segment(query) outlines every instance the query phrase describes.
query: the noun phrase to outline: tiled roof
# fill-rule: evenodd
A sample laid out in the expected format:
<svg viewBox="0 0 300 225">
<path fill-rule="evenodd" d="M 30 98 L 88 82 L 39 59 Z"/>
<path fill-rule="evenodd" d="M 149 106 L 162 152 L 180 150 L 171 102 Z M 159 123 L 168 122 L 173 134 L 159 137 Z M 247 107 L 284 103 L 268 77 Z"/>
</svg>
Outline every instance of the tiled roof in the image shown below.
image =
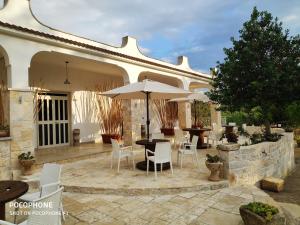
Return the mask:
<svg viewBox="0 0 300 225">
<path fill-rule="evenodd" d="M 0 26 L 19 31 L 50 39 L 74 45 L 88 49 L 98 51 L 107 54 L 129 59 L 135 61 L 144 63 L 160 67 L 187 74 L 207 79 L 209 79 L 209 77 L 203 76 L 193 72 L 180 69 L 176 68 L 166 65 L 135 57 L 113 51 L 99 47 L 84 43 L 76 41 L 46 33 L 27 28 L 12 24 L 7 23 L 0 21 Z"/>
</svg>

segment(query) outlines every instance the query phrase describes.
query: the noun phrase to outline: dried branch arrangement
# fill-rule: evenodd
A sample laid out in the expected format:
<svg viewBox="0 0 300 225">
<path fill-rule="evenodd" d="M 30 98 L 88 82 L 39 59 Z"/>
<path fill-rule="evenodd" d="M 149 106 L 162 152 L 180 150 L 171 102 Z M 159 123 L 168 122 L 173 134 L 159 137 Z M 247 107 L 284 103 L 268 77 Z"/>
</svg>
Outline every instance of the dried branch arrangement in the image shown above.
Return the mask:
<svg viewBox="0 0 300 225">
<path fill-rule="evenodd" d="M 168 102 L 165 100 L 152 100 L 153 108 L 156 115 L 162 128 L 174 128 L 176 123 L 178 119 L 178 106 L 176 102 Z"/>
<path fill-rule="evenodd" d="M 35 85 L 34 83 L 31 85 L 30 90 L 32 91 L 33 95 L 33 107 L 34 105 L 33 112 L 33 118 L 35 122 L 38 120 L 38 115 L 42 107 L 42 104 L 39 104 L 45 99 L 46 95 L 42 95 L 43 92 L 44 94 L 47 90 L 43 88 L 43 82 L 41 78 L 38 83 L 38 84 Z"/>
<path fill-rule="evenodd" d="M 122 108 L 122 100 L 117 100 L 98 94 L 97 97 L 97 102 L 99 110 L 100 132 L 103 134 L 121 134 L 121 130 L 123 121 Z M 97 92 L 100 93 L 110 90 L 114 88 L 118 87 L 118 85 L 114 83 L 103 83 L 105 84 L 98 85 L 96 88 Z"/>
<path fill-rule="evenodd" d="M 0 78 L 0 124 L 3 128 L 6 125 L 7 121 L 5 121 L 5 101 L 7 100 L 6 98 L 8 97 L 7 94 L 8 89 L 5 81 L 7 75 L 6 70 L 4 57 L 3 56 L 0 60 L 1 71 Z"/>
</svg>

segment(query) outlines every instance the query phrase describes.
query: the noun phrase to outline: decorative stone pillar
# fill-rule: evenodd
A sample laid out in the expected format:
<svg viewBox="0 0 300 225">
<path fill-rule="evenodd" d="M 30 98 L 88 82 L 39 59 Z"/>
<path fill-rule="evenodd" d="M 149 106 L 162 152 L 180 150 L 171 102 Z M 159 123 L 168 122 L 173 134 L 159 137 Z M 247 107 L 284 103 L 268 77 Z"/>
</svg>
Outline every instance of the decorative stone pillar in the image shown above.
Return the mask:
<svg viewBox="0 0 300 225">
<path fill-rule="evenodd" d="M 141 139 L 141 127 L 142 121 L 143 111 L 142 107 L 143 105 L 141 100 L 123 100 L 123 133 L 124 143 L 127 145 L 132 145 L 136 140 Z"/>
<path fill-rule="evenodd" d="M 0 176 L 0 180 L 7 180 L 11 178 L 11 158 L 10 160 L 11 154 L 10 155 L 11 148 L 10 150 L 11 142 L 11 138 L 9 137 L 5 137 L 7 138 L 0 138 Z"/>
<path fill-rule="evenodd" d="M 178 116 L 179 124 L 180 128 L 190 128 L 191 126 L 191 105 L 190 103 L 180 102 L 178 104 Z"/>
<path fill-rule="evenodd" d="M 218 145 L 218 149 L 220 158 L 221 158 L 223 163 L 223 167 L 220 173 L 220 177 L 226 179 L 228 179 L 231 184 L 232 184 L 236 183 L 236 179 L 234 174 L 231 174 L 230 167 L 231 167 L 230 162 L 232 162 L 234 160 L 235 156 L 235 151 L 237 151 L 240 149 L 240 145 L 238 144 L 220 144 L 222 145 Z"/>
<path fill-rule="evenodd" d="M 20 169 L 18 161 L 18 155 L 23 152 L 27 152 L 29 151 L 34 152 L 34 136 L 33 132 L 34 128 L 33 108 L 33 93 L 28 90 L 10 90 L 10 134 L 12 138 L 11 145 L 11 164 L 12 170 L 18 170 Z M 17 171 L 14 172 L 18 173 Z"/>
</svg>

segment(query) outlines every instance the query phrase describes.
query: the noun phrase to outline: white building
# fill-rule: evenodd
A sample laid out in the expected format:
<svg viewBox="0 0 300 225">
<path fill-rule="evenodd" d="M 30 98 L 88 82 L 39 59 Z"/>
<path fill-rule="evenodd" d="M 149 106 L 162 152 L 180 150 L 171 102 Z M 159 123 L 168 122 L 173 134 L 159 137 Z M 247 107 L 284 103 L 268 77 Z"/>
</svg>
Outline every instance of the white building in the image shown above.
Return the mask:
<svg viewBox="0 0 300 225">
<path fill-rule="evenodd" d="M 93 95 L 86 91 L 96 91 L 96 84 L 113 81 L 121 85 L 142 80 L 147 78 L 186 89 L 203 88 L 209 88 L 210 75 L 200 73 L 191 69 L 187 58 L 179 55 L 177 64 L 172 64 L 145 56 L 139 50 L 136 39 L 129 37 L 124 37 L 121 46 L 117 47 L 111 46 L 53 29 L 39 22 L 32 12 L 30 6 L 30 0 L 6 0 L 4 6 L 0 11 L 0 40 L 1 78 L 2 82 L 8 91 L 3 91 L 4 107 L 4 121 L 10 128 L 10 138 L 4 138 L 0 139 L 1 150 L 0 155 L 0 179 L 9 176 L 11 168 L 18 168 L 17 156 L 23 151 L 33 151 L 45 147 L 53 147 L 72 144 L 72 129 L 81 128 L 81 141 L 95 141 L 99 136 L 99 130 L 96 117 L 89 108 L 91 100 L 86 97 Z M 140 133 L 141 115 L 142 111 L 136 109 L 143 108 L 141 101 L 127 102 L 128 106 L 126 112 L 124 112 L 126 127 L 124 136 L 127 141 L 135 140 Z M 45 106 L 42 115 L 35 118 L 37 103 L 33 101 L 36 87 L 47 90 Z M 180 125 L 188 128 L 191 124 L 190 114 L 190 107 L 188 103 L 180 103 L 179 112 Z M 66 78 L 65 61 L 69 61 L 69 75 L 70 85 L 63 84 Z M 212 107 L 212 121 L 219 122 L 217 114 Z"/>
</svg>

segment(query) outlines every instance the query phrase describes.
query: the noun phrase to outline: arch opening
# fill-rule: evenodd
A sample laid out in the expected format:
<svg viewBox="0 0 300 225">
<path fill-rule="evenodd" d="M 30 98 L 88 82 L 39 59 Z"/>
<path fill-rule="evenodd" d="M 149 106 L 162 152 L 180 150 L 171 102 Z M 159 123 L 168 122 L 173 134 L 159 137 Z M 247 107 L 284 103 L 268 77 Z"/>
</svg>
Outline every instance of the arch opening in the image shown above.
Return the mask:
<svg viewBox="0 0 300 225">
<path fill-rule="evenodd" d="M 73 140 L 72 133 L 73 129 L 80 129 L 80 142 L 101 142 L 100 126 L 101 120 L 101 114 L 99 108 L 99 92 L 123 85 L 127 75 L 126 71 L 119 66 L 107 63 L 56 52 L 43 52 L 36 53 L 32 58 L 29 70 L 29 84 L 33 91 L 35 104 L 34 107 L 37 140 L 35 144 L 35 148 L 46 148 L 72 144 Z M 65 83 L 67 78 L 71 84 Z M 66 69 L 66 61 L 69 62 Z"/>
</svg>

